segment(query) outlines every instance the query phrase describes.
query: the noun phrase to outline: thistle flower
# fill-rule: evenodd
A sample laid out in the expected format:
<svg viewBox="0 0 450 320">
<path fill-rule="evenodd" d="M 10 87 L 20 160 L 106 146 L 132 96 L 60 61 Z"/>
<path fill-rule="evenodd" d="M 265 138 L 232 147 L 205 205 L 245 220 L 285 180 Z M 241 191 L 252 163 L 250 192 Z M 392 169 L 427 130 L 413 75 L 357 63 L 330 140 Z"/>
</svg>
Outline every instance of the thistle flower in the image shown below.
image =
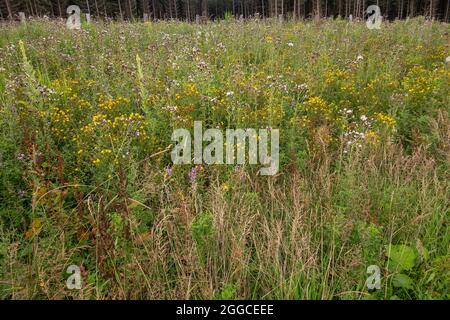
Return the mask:
<svg viewBox="0 0 450 320">
<path fill-rule="evenodd" d="M 197 179 L 198 172 L 196 166 L 195 168 L 194 166 L 188 174 L 189 179 L 192 185 L 193 184 L 196 182 L 196 177 Z"/>
</svg>

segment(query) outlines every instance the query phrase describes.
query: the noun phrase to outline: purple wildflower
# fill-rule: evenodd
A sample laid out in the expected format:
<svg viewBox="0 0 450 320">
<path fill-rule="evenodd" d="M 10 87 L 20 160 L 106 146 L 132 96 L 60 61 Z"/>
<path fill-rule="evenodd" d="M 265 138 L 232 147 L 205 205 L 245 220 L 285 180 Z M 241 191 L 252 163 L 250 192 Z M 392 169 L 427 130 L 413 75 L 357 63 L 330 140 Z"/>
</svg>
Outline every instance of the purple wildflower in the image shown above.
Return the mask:
<svg viewBox="0 0 450 320">
<path fill-rule="evenodd" d="M 197 176 L 198 172 L 196 167 L 193 167 L 189 173 L 188 175 L 189 179 L 192 184 L 195 183 Z"/>
</svg>

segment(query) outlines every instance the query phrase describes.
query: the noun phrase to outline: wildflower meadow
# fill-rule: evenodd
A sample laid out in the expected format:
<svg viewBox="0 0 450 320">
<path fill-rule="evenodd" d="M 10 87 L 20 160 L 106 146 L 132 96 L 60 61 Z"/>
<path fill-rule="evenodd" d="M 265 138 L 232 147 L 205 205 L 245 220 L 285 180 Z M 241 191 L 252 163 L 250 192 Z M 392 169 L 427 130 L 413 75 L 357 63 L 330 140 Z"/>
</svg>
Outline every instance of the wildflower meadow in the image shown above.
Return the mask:
<svg viewBox="0 0 450 320">
<path fill-rule="evenodd" d="M 311 20 L 237 19 L 230 17 L 198 24 L 179 21 L 82 21 L 80 30 L 67 29 L 65 21 L 46 19 L 0 24 L 0 299 L 449 299 L 450 268 L 449 212 L 450 208 L 449 24 L 420 17 L 406 20 L 384 21 L 380 29 L 369 29 L 364 20 L 332 19 Z M 277 169 L 268 174 L 259 174 L 265 163 L 248 161 L 250 136 L 231 146 L 225 135 L 228 128 L 256 133 L 255 142 L 266 138 L 268 156 L 278 151 Z M 217 129 L 223 142 L 213 161 L 196 160 L 194 147 L 206 151 L 206 129 Z M 177 128 L 189 133 L 187 162 L 173 163 L 173 149 L 181 144 L 171 136 Z M 203 134 L 199 140 L 194 138 L 194 124 L 201 121 Z M 246 156 L 245 162 L 237 162 L 239 151 Z M 73 272 L 78 272 L 77 282 L 69 283 Z M 277 132 L 279 140 L 271 140 Z"/>
</svg>

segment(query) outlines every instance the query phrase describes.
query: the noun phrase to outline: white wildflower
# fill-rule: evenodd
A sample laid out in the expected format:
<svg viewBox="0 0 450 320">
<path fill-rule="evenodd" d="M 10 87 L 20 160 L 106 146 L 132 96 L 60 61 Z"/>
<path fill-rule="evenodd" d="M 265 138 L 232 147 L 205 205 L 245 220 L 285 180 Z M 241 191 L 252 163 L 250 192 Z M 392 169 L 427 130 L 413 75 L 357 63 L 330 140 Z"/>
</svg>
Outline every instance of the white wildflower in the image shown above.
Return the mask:
<svg viewBox="0 0 450 320">
<path fill-rule="evenodd" d="M 308 85 L 305 83 L 301 83 L 303 84 L 298 85 L 298 89 L 303 90 L 307 90 L 308 89 Z"/>
</svg>

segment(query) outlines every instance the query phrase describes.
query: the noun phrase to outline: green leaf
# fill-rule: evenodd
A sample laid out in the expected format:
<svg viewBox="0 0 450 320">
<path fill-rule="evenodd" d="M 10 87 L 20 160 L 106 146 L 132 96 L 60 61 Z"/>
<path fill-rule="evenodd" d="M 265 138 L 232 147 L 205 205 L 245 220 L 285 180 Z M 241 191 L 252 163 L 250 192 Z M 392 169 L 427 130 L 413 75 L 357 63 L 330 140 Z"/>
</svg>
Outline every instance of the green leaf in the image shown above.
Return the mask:
<svg viewBox="0 0 450 320">
<path fill-rule="evenodd" d="M 402 274 L 397 274 L 393 276 L 392 281 L 394 287 L 402 288 L 407 289 L 413 289 L 413 281 L 409 276 Z"/>
<path fill-rule="evenodd" d="M 397 271 L 410 270 L 415 266 L 416 255 L 413 249 L 408 246 L 404 245 L 390 245 L 386 247 L 387 251 L 387 255 L 390 260 L 390 265 L 389 269 Z"/>
</svg>

